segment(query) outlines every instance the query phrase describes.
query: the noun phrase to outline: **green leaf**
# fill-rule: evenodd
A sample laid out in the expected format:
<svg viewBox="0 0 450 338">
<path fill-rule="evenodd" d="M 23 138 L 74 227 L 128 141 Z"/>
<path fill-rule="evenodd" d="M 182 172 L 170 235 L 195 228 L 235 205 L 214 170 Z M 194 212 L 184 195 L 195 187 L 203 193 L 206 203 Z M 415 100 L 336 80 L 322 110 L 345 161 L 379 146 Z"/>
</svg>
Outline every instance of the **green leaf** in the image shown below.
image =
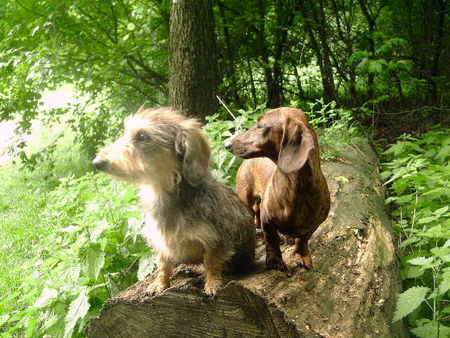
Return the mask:
<svg viewBox="0 0 450 338">
<path fill-rule="evenodd" d="M 415 310 L 425 300 L 427 293 L 431 290 L 427 287 L 413 287 L 400 294 L 397 303 L 397 307 L 394 316 L 393 320 L 394 322 L 403 318 Z"/>
<path fill-rule="evenodd" d="M 41 295 L 35 303 L 34 306 L 40 308 L 47 306 L 50 302 L 50 301 L 58 296 L 58 294 L 57 290 L 45 287 L 42 291 Z"/>
<path fill-rule="evenodd" d="M 9 320 L 10 316 L 9 314 L 3 314 L 5 315 L 1 315 L 0 318 L 0 328 L 3 325 Z"/>
<path fill-rule="evenodd" d="M 401 276 L 402 279 L 415 278 L 417 278 L 423 275 L 426 272 L 421 267 L 415 266 L 407 266 L 403 268 L 402 268 L 400 272 Z"/>
<path fill-rule="evenodd" d="M 436 247 L 430 250 L 433 255 L 437 257 L 443 258 L 449 255 L 450 255 L 450 248 L 444 247 Z"/>
<path fill-rule="evenodd" d="M 445 275 L 445 273 L 443 279 L 439 285 L 439 293 L 442 295 L 446 293 L 450 288 L 450 275 Z"/>
<path fill-rule="evenodd" d="M 434 211 L 434 214 L 439 217 L 446 213 L 450 208 L 449 206 L 445 206 L 445 207 L 440 208 Z"/>
<path fill-rule="evenodd" d="M 438 153 L 436 154 L 435 158 L 443 161 L 446 157 L 450 156 L 450 146 L 448 145 L 443 147 L 442 147 Z"/>
<path fill-rule="evenodd" d="M 412 237 L 408 238 L 400 243 L 399 248 L 403 248 L 404 247 L 412 244 L 415 243 L 421 239 L 417 237 L 412 236 L 414 237 Z"/>
<path fill-rule="evenodd" d="M 143 280 L 149 274 L 153 271 L 155 265 L 154 264 L 153 256 L 150 254 L 145 254 L 139 261 L 139 266 L 138 270 L 137 275 L 139 281 Z"/>
<path fill-rule="evenodd" d="M 436 220 L 436 217 L 434 216 L 430 216 L 428 217 L 424 217 L 419 219 L 418 224 L 425 224 L 430 223 L 435 220 Z"/>
<path fill-rule="evenodd" d="M 64 335 L 64 338 L 71 337 L 78 320 L 84 318 L 88 311 L 90 307 L 89 301 L 88 292 L 87 288 L 83 288 L 80 293 L 76 299 L 72 301 L 69 307 L 69 310 L 65 318 L 66 324 Z"/>
<path fill-rule="evenodd" d="M 408 260 L 408 263 L 414 265 L 418 265 L 424 267 L 431 267 L 432 263 L 433 263 L 434 259 L 433 257 L 425 258 L 427 257 L 419 257 L 415 258 Z"/>
<path fill-rule="evenodd" d="M 135 28 L 136 27 L 134 23 L 129 23 L 127 24 L 127 28 L 129 31 L 133 31 Z"/>
<path fill-rule="evenodd" d="M 441 324 L 437 321 L 434 321 L 426 319 L 420 319 L 416 328 L 411 329 L 411 332 L 415 335 L 420 338 L 441 337 L 450 337 L 450 328 Z"/>
<path fill-rule="evenodd" d="M 100 270 L 103 266 L 105 262 L 105 254 L 100 244 L 98 243 L 90 243 L 87 247 L 83 247 L 80 251 L 80 258 L 83 268 L 86 272 L 88 276 L 92 281 L 96 280 L 99 274 Z"/>
</svg>

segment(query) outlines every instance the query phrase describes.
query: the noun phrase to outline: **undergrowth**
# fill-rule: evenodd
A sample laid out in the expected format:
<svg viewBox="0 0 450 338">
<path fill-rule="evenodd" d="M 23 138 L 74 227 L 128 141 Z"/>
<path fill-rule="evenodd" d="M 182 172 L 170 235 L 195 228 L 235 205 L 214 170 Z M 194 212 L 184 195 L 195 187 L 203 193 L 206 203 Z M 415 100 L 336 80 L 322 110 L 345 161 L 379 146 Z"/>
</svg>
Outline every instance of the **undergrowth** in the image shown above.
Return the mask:
<svg viewBox="0 0 450 338">
<path fill-rule="evenodd" d="M 35 161 L 20 169 L 18 164 L 0 170 L 0 231 L 7 235 L 0 238 L 0 267 L 4 272 L 0 279 L 0 333 L 5 337 L 22 336 L 37 337 L 46 336 L 57 337 L 84 336 L 84 331 L 89 318 L 98 313 L 105 300 L 147 275 L 153 268 L 151 252 L 139 234 L 142 224 L 142 216 L 137 205 L 136 188 L 131 185 L 115 181 L 105 175 L 92 172 L 85 165 L 86 161 L 77 162 L 57 159 L 78 152 L 77 148 L 56 148 L 46 156 L 34 156 Z M 212 150 L 212 168 L 214 175 L 221 181 L 233 187 L 237 168 L 241 161 L 226 151 L 223 145 L 227 139 L 253 126 L 257 118 L 263 111 L 263 106 L 253 110 L 235 112 L 231 119 L 223 119 L 224 112 L 210 117 L 204 128 L 209 137 Z M 319 102 L 311 105 L 309 114 L 312 125 L 320 130 L 323 153 L 322 158 L 338 157 L 344 146 L 361 133 L 353 121 L 351 112 L 335 108 L 333 104 Z"/>
<path fill-rule="evenodd" d="M 399 296 L 394 321 L 407 317 L 413 334 L 418 337 L 450 337 L 450 300 L 449 296 L 450 284 L 450 169 L 449 161 L 450 153 L 450 129 L 436 128 L 419 137 L 403 136 L 384 153 L 384 161 L 382 177 L 386 180 L 385 184 L 389 186 L 391 196 L 385 202 L 392 204 L 392 217 L 395 222 L 394 227 L 398 235 L 398 246 L 401 256 L 401 275 L 406 290 Z"/>
<path fill-rule="evenodd" d="M 357 142 L 364 137 L 366 133 L 356 120 L 353 111 L 339 108 L 336 108 L 336 102 L 325 103 L 322 99 L 309 104 L 309 110 L 304 109 L 310 123 L 318 133 L 322 160 L 328 160 L 340 156 L 348 144 Z M 230 112 L 231 118 L 223 119 L 224 113 L 212 115 L 206 118 L 208 122 L 204 128 L 209 137 L 212 153 L 213 160 L 211 164 L 213 175 L 222 182 L 230 186 L 234 186 L 235 182 L 236 172 L 242 160 L 232 155 L 224 148 L 224 144 L 231 138 L 254 126 L 258 117 L 265 111 L 264 105 L 252 110 L 238 110 L 236 113 Z"/>
</svg>

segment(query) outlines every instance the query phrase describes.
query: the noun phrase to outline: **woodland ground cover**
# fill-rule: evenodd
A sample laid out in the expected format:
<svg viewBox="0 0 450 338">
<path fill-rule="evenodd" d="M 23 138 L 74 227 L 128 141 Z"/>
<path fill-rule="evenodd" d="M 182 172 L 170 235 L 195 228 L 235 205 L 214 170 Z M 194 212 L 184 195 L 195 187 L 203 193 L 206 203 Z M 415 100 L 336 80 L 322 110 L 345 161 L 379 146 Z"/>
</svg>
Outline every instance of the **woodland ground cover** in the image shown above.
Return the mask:
<svg viewBox="0 0 450 338">
<path fill-rule="evenodd" d="M 398 236 L 398 247 L 402 265 L 401 276 L 404 281 L 404 291 L 399 297 L 394 322 L 407 316 L 412 328 L 411 332 L 418 337 L 450 337 L 450 328 L 447 323 L 450 318 L 450 300 L 447 295 L 450 288 L 450 140 L 450 129 L 437 127 L 419 136 L 405 135 L 383 152 L 384 162 L 382 175 L 385 179 L 391 195 L 386 201 L 392 208 L 391 212 L 394 228 Z"/>
</svg>

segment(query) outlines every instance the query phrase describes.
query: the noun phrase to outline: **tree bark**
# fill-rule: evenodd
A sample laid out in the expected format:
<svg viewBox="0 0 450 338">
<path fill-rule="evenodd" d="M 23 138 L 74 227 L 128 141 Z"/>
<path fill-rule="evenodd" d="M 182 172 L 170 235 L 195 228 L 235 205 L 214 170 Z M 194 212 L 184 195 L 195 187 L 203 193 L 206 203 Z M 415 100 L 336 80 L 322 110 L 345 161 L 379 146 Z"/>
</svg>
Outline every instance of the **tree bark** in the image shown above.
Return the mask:
<svg viewBox="0 0 450 338">
<path fill-rule="evenodd" d="M 357 146 L 349 146 L 343 158 L 323 165 L 332 196 L 332 209 L 326 222 L 319 227 L 310 240 L 314 267 L 310 272 L 294 266 L 291 246 L 283 245 L 283 256 L 290 269 L 287 273 L 264 269 L 264 246 L 259 246 L 255 268 L 243 275 L 227 275 L 228 283 L 220 290 L 216 299 L 209 299 L 201 291 L 203 277 L 189 277 L 182 269 L 172 280 L 173 286 L 162 294 L 153 298 L 144 295 L 146 285 L 152 278 L 138 283 L 107 301 L 99 316 L 92 318 L 87 331 L 89 337 L 311 337 L 403 337 L 407 335 L 402 322 L 391 323 L 397 295 L 401 289 L 398 262 L 395 253 L 392 234 L 384 208 L 384 194 L 377 167 L 377 157 L 369 144 L 365 143 Z"/>
<path fill-rule="evenodd" d="M 169 99 L 170 105 L 182 111 L 187 115 L 203 119 L 217 111 L 217 101 L 216 97 L 218 84 L 218 72 L 216 42 L 214 28 L 214 18 L 211 0 L 172 0 L 170 23 L 170 37 L 169 78 Z"/>
</svg>

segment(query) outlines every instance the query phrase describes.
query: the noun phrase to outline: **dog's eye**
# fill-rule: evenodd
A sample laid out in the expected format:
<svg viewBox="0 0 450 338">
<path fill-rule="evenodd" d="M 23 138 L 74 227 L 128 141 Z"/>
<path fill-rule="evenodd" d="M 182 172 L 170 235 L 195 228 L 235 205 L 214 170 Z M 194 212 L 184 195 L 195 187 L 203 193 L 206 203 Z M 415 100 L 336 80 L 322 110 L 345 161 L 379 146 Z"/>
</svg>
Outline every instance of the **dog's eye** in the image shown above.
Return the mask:
<svg viewBox="0 0 450 338">
<path fill-rule="evenodd" d="M 260 124 L 258 124 L 257 127 L 258 129 L 262 129 L 266 127 L 265 126 Z"/>
<path fill-rule="evenodd" d="M 137 132 L 135 139 L 137 140 L 135 141 L 142 142 L 148 142 L 150 139 L 149 135 L 147 133 L 143 132 L 139 132 L 138 134 Z"/>
</svg>

